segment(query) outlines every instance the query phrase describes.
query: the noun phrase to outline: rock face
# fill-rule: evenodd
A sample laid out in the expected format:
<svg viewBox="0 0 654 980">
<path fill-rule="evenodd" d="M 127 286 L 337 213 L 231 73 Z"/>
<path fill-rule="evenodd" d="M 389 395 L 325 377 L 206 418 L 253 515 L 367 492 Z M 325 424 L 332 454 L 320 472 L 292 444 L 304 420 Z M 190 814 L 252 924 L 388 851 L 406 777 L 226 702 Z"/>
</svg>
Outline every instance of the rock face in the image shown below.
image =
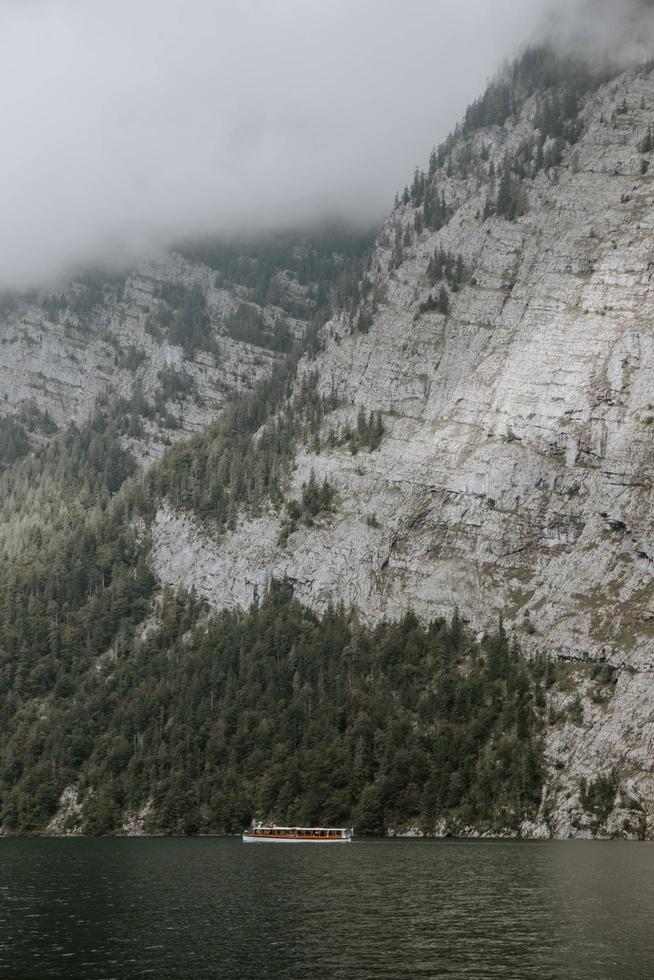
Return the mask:
<svg viewBox="0 0 654 980">
<path fill-rule="evenodd" d="M 186 580 L 215 603 L 246 603 L 265 575 L 285 573 L 296 582 L 300 596 L 320 606 L 334 599 L 357 603 L 371 620 L 396 615 L 411 605 L 424 616 L 450 614 L 455 606 L 480 630 L 500 615 L 523 633 L 524 644 L 581 658 L 602 658 L 637 668 L 651 666 L 654 635 L 654 530 L 650 508 L 654 439 L 654 250 L 654 176 L 645 173 L 639 148 L 654 114 L 654 73 L 629 72 L 590 95 L 580 114 L 584 132 L 560 163 L 524 181 L 528 212 L 514 222 L 483 213 L 493 186 L 487 171 L 532 136 L 538 96 L 529 99 L 517 121 L 466 138 L 487 158 L 466 179 L 440 172 L 434 177 L 453 213 L 440 232 L 415 231 L 418 209 L 410 202 L 396 207 L 376 245 L 369 274 L 377 303 L 367 333 L 357 331 L 352 317 L 340 316 L 327 325 L 325 350 L 303 369 L 318 371 L 321 393 L 337 392 L 340 405 L 325 420 L 320 454 L 308 446 L 298 451 L 291 495 L 314 473 L 334 486 L 341 500 L 335 514 L 291 535 L 283 548 L 277 544 L 280 515 L 244 522 L 217 545 L 203 545 L 185 570 L 171 554 L 174 541 L 193 538 L 188 519 L 161 512 L 155 532 L 157 569 L 166 581 Z M 458 292 L 450 292 L 450 313 L 419 312 L 432 291 L 427 278 L 429 262 L 437 247 L 462 258 L 469 277 Z M 359 408 L 382 413 L 386 434 L 374 453 L 329 445 L 328 432 L 355 424 Z M 393 261 L 394 242 L 402 241 L 401 259 Z"/>
<path fill-rule="evenodd" d="M 547 786 L 541 813 L 542 823 L 552 837 L 597 836 L 654 837 L 654 773 L 652 763 L 654 744 L 654 676 L 649 672 L 617 671 L 603 684 L 601 672 L 593 679 L 596 668 L 590 672 L 579 665 L 569 664 L 568 691 L 553 697 L 550 707 L 551 722 L 546 733 Z M 586 802 L 582 798 L 581 785 L 586 786 Z"/>
<path fill-rule="evenodd" d="M 421 230 L 421 208 L 410 200 L 396 206 L 376 244 L 370 268 L 370 319 L 365 332 L 357 329 L 357 316 L 340 315 L 327 325 L 324 351 L 302 370 L 317 371 L 322 394 L 337 394 L 340 406 L 324 419 L 320 451 L 308 445 L 299 449 L 289 495 L 297 497 L 313 470 L 320 481 L 327 479 L 339 495 L 336 511 L 278 541 L 283 515 L 272 513 L 243 522 L 216 541 L 191 518 L 162 508 L 153 528 L 153 562 L 164 583 L 190 585 L 215 605 L 246 605 L 269 576 L 288 575 L 301 599 L 322 608 L 329 602 L 356 603 L 370 621 L 399 616 L 409 606 L 425 617 L 451 615 L 455 607 L 479 631 L 503 617 L 526 651 L 577 662 L 598 661 L 616 669 L 607 688 L 598 687 L 584 663 L 571 667 L 570 695 L 553 695 L 547 737 L 548 785 L 540 822 L 524 832 L 530 836 L 650 835 L 654 834 L 653 716 L 654 708 L 654 529 L 652 487 L 654 465 L 654 186 L 647 135 L 654 116 L 654 71 L 629 71 L 590 93 L 580 110 L 581 135 L 556 164 L 521 181 L 527 211 L 514 222 L 487 212 L 506 158 L 532 139 L 540 96 L 532 96 L 512 122 L 454 140 L 452 156 L 471 145 L 475 163 L 465 178 L 441 168 L 433 177 L 449 208 L 447 222 L 439 231 Z M 468 279 L 458 291 L 449 290 L 449 312 L 430 310 L 429 262 L 437 248 L 462 257 Z M 355 426 L 360 409 L 382 413 L 386 432 L 379 448 L 354 454 L 332 435 Z M 580 784 L 611 797 L 603 826 L 585 816 Z"/>
<path fill-rule="evenodd" d="M 568 691 L 551 693 L 546 737 L 547 787 L 538 822 L 523 830 L 528 836 L 616 834 L 654 837 L 654 521 L 651 496 L 654 467 L 654 170 L 649 129 L 654 120 L 654 71 L 629 71 L 590 92 L 580 105 L 575 140 L 538 139 L 545 95 L 536 92 L 503 125 L 459 132 L 429 177 L 444 220 L 426 221 L 424 202 L 407 193 L 392 213 L 373 249 L 361 304 L 327 323 L 321 353 L 300 363 L 299 378 L 315 371 L 319 390 L 329 404 L 318 440 L 298 447 L 287 497 L 299 498 L 312 473 L 336 490 L 334 511 L 288 529 L 286 513 L 270 507 L 223 532 L 162 504 L 152 524 L 151 563 L 162 585 L 191 587 L 216 607 L 246 606 L 271 577 L 289 577 L 300 599 L 321 609 L 333 602 L 356 604 L 369 622 L 398 617 L 411 606 L 422 617 L 450 616 L 455 609 L 479 632 L 503 619 L 525 650 L 570 662 Z M 170 254 L 144 264 L 83 323 L 64 314 L 47 318 L 42 300 L 23 302 L 0 323 L 0 383 L 7 413 L 32 400 L 59 425 L 88 417 L 101 393 L 131 398 L 137 385 L 153 403 L 166 369 L 183 370 L 193 381 L 191 393 L 163 401 L 177 428 L 159 421 L 130 443 L 142 462 L 159 454 L 167 441 L 201 429 L 219 414 L 226 396 L 266 375 L 275 356 L 271 351 L 229 338 L 221 325 L 245 297 L 236 289 L 218 288 L 211 269 Z M 214 333 L 215 349 L 191 356 L 147 330 L 163 282 L 202 287 Z M 354 452 L 347 431 L 356 431 L 361 412 L 380 414 L 385 432 L 378 447 Z M 544 158 L 508 179 L 507 163 L 538 151 Z M 451 256 L 458 270 L 455 279 L 434 273 L 434 255 Z M 498 204 L 507 187 L 520 198 L 513 211 Z M 588 817 L 588 799 L 600 801 L 601 819 Z M 272 307 L 261 312 L 273 322 L 279 311 Z"/>
<path fill-rule="evenodd" d="M 216 286 L 216 273 L 201 262 L 188 260 L 173 251 L 143 262 L 129 274 L 113 281 L 74 280 L 58 284 L 55 288 L 6 304 L 0 327 L 0 415 L 27 420 L 35 408 L 60 430 L 71 422 L 81 423 L 92 414 L 99 398 L 131 400 L 138 396 L 141 408 L 157 406 L 157 413 L 145 412 L 143 431 L 126 441 L 141 465 L 157 457 L 169 443 L 202 430 L 219 416 L 226 400 L 238 392 L 252 387 L 268 373 L 277 354 L 263 345 L 231 339 L 224 324 L 244 302 L 249 303 L 248 290 L 232 283 Z M 172 285 L 186 291 L 195 290 L 205 298 L 208 327 L 205 345 L 189 350 L 169 341 L 166 332 L 157 322 L 159 312 L 166 308 L 161 291 Z M 284 309 L 272 304 L 264 307 L 252 305 L 265 323 L 287 318 Z M 293 297 L 297 307 L 303 299 L 308 313 L 312 309 L 304 288 L 291 281 L 286 288 L 302 295 Z M 304 332 L 306 321 L 292 317 L 288 327 L 298 335 Z"/>
</svg>

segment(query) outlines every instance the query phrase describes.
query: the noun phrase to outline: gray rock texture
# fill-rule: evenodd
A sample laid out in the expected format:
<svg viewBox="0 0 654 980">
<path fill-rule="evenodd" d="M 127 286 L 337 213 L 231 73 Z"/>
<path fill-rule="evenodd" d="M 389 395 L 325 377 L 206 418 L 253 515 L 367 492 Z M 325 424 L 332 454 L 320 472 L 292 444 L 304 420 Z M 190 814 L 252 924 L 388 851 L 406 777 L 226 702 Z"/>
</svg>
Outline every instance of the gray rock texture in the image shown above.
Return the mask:
<svg viewBox="0 0 654 980">
<path fill-rule="evenodd" d="M 153 523 L 151 562 L 162 585 L 191 587 L 216 607 L 246 606 L 271 576 L 289 576 L 299 598 L 321 609 L 331 602 L 355 603 L 369 622 L 400 616 L 410 606 L 423 617 L 450 616 L 456 607 L 476 632 L 494 626 L 501 615 L 526 652 L 570 661 L 568 690 L 551 693 L 546 741 L 547 789 L 538 821 L 522 830 L 526 836 L 654 835 L 654 173 L 654 160 L 639 148 L 654 118 L 654 71 L 630 71 L 590 93 L 581 107 L 582 134 L 557 163 L 523 180 L 525 213 L 514 222 L 487 212 L 506 158 L 534 138 L 539 96 L 533 96 L 505 126 L 459 136 L 452 153 L 469 146 L 471 162 L 464 177 L 456 168 L 438 170 L 434 177 L 449 209 L 449 219 L 439 231 L 422 230 L 419 209 L 409 201 L 395 207 L 376 243 L 367 275 L 369 329 L 357 329 L 359 311 L 339 314 L 326 325 L 322 352 L 300 364 L 300 375 L 317 371 L 319 391 L 338 403 L 324 418 L 319 445 L 299 445 L 287 494 L 297 498 L 312 472 L 336 490 L 335 510 L 283 536 L 284 510 L 242 515 L 234 528 L 224 532 L 162 504 Z M 219 414 L 228 394 L 253 384 L 269 371 L 274 354 L 227 338 L 221 325 L 242 299 L 237 290 L 218 289 L 211 270 L 172 254 L 142 264 L 84 325 L 65 315 L 48 318 L 39 299 L 21 302 L 0 324 L 0 385 L 7 413 L 32 400 L 59 425 L 87 417 L 103 392 L 131 397 L 136 384 L 153 400 L 163 368 L 182 366 L 194 380 L 194 394 L 167 406 L 179 421 L 175 431 L 156 423 L 132 446 L 143 463 L 159 454 L 167 441 L 202 429 Z M 204 288 L 219 351 L 185 360 L 182 350 L 155 338 L 146 329 L 160 283 L 173 280 Z M 462 258 L 466 281 L 450 295 L 448 314 L 424 308 L 434 289 L 428 278 L 429 261 L 438 247 Z M 352 452 L 340 437 L 361 410 L 381 413 L 386 432 L 377 450 Z M 618 773 L 612 811 L 599 827 L 582 811 L 581 785 Z M 614 669 L 607 683 L 592 676 L 597 662 Z M 135 366 L 123 357 L 132 347 L 143 355 Z"/>
<path fill-rule="evenodd" d="M 582 112 L 584 134 L 559 165 L 526 181 L 529 211 L 515 223 L 483 214 L 490 183 L 476 172 L 466 179 L 436 176 L 455 212 L 440 232 L 414 232 L 416 211 L 409 203 L 395 209 L 376 245 L 371 272 L 377 305 L 369 332 L 360 334 L 344 314 L 327 324 L 325 350 L 303 370 L 318 370 L 321 393 L 337 392 L 340 406 L 325 419 L 321 452 L 300 448 L 289 496 L 296 495 L 312 470 L 335 487 L 341 500 L 335 514 L 291 535 L 283 549 L 277 543 L 281 514 L 247 521 L 217 542 L 208 543 L 188 518 L 162 512 L 157 522 L 155 560 L 164 581 L 187 581 L 214 602 L 244 604 L 258 581 L 283 572 L 296 581 L 301 597 L 320 606 L 331 600 L 356 601 L 370 620 L 398 615 L 410 605 L 423 616 L 449 615 L 455 607 L 479 630 L 497 621 L 498 614 L 522 633 L 527 647 L 645 667 L 654 664 L 654 529 L 651 510 L 654 437 L 654 249 L 654 175 L 642 174 L 638 147 L 654 114 L 654 74 L 631 72 L 591 94 Z M 431 291 L 426 276 L 430 255 L 440 246 L 463 258 L 473 280 L 451 295 L 450 315 L 418 312 Z M 386 431 L 381 447 L 372 453 L 328 446 L 327 432 L 354 424 L 360 407 L 382 413 Z M 529 133 L 536 102 L 532 98 L 515 124 L 473 136 L 477 145 L 485 144 L 495 165 Z M 171 555 L 180 539 L 191 553 L 198 544 L 197 560 Z M 399 266 L 392 268 L 395 233 L 405 241 Z"/>
<path fill-rule="evenodd" d="M 72 422 L 81 423 L 92 414 L 100 397 L 131 400 L 137 391 L 151 407 L 157 402 L 160 410 L 154 420 L 145 419 L 143 436 L 125 440 L 141 465 L 159 456 L 167 444 L 201 430 L 220 415 L 226 400 L 238 392 L 250 388 L 267 375 L 276 356 L 268 349 L 232 339 L 225 330 L 225 320 L 248 298 L 246 290 L 238 286 L 216 287 L 216 273 L 201 263 L 189 261 L 173 251 L 145 261 L 125 276 L 102 284 L 96 303 L 78 312 L 88 290 L 85 279 L 71 280 L 5 305 L 0 322 L 0 415 L 22 416 L 34 405 L 60 429 Z M 151 326 L 161 305 L 160 289 L 170 284 L 200 289 L 206 298 L 214 351 L 196 350 L 189 352 L 166 341 L 165 331 Z M 184 376 L 187 390 L 167 396 L 162 387 L 162 373 Z M 280 307 L 258 307 L 263 317 L 271 322 L 284 315 Z M 292 319 L 290 325 L 298 335 L 305 330 L 306 322 Z"/>
<path fill-rule="evenodd" d="M 654 117 L 654 72 L 630 71 L 589 95 L 582 108 L 583 132 L 559 164 L 525 180 L 527 212 L 514 223 L 484 212 L 493 187 L 489 167 L 499 174 L 504 157 L 532 136 L 538 97 L 528 100 L 517 120 L 470 137 L 478 159 L 466 178 L 438 172 L 435 179 L 454 213 L 441 231 L 416 230 L 416 208 L 409 202 L 395 208 L 376 244 L 369 274 L 375 305 L 368 332 L 356 330 L 356 316 L 339 315 L 327 325 L 324 351 L 300 370 L 318 372 L 321 393 L 338 395 L 339 407 L 324 419 L 320 452 L 300 446 L 288 496 L 297 496 L 312 470 L 337 490 L 337 510 L 278 543 L 283 513 L 242 519 L 236 529 L 218 537 L 187 516 L 162 508 L 153 527 L 153 563 L 163 583 L 190 585 L 216 606 L 246 605 L 270 575 L 290 577 L 300 598 L 320 608 L 333 601 L 355 602 L 369 621 L 398 616 L 410 606 L 424 617 L 449 616 L 456 607 L 476 631 L 490 627 L 501 614 L 526 651 L 571 660 L 570 695 L 552 694 L 552 723 L 547 732 L 548 788 L 539 823 L 523 828 L 526 836 L 652 835 L 654 828 L 654 530 L 652 483 L 654 458 L 654 178 L 639 147 Z M 469 282 L 452 295 L 449 315 L 419 311 L 432 291 L 426 273 L 436 247 L 464 257 Z M 354 454 L 328 436 L 354 424 L 360 408 L 382 413 L 386 431 L 380 448 Z M 592 824 L 580 805 L 580 784 L 617 771 L 619 779 L 612 814 L 601 827 Z M 605 662 L 616 668 L 615 683 L 600 691 L 584 661 Z M 570 720 L 577 695 L 581 716 Z"/>
</svg>

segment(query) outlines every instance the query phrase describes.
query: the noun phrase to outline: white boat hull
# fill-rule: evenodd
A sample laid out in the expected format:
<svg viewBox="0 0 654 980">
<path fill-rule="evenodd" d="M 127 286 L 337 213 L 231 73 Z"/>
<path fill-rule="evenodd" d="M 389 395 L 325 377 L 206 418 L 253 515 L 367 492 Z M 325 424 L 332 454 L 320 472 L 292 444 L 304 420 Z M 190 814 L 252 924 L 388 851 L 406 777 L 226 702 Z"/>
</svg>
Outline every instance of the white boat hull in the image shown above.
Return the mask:
<svg viewBox="0 0 654 980">
<path fill-rule="evenodd" d="M 323 845 L 344 844 L 351 843 L 351 837 L 333 838 L 297 838 L 280 836 L 276 837 L 270 836 L 266 837 L 244 833 L 242 839 L 244 843 L 283 844 L 287 843 L 292 844 L 307 844 L 311 845 L 318 844 Z"/>
</svg>

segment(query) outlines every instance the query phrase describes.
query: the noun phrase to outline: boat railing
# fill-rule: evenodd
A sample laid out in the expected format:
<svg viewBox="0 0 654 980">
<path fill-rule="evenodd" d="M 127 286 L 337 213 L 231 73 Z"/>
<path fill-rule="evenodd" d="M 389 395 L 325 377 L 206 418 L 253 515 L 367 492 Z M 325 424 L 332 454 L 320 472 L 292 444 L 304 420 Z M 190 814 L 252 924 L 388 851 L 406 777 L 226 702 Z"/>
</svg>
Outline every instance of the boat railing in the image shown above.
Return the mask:
<svg viewBox="0 0 654 980">
<path fill-rule="evenodd" d="M 353 833 L 353 828 L 304 827 L 298 826 L 279 826 L 275 824 L 265 825 L 261 822 L 253 822 L 251 833 L 258 836 L 269 837 L 282 836 L 292 838 L 340 839 L 351 837 Z"/>
</svg>

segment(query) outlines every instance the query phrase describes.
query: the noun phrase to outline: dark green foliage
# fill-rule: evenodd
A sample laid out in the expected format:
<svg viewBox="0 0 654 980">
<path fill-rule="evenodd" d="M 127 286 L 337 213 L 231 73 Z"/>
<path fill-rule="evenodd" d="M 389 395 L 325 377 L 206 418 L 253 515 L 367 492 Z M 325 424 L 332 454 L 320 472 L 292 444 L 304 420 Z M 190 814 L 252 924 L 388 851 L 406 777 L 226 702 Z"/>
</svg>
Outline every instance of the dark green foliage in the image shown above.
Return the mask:
<svg viewBox="0 0 654 980">
<path fill-rule="evenodd" d="M 168 282 L 162 285 L 157 292 L 160 303 L 155 319 L 159 326 L 165 330 L 169 343 L 182 347 L 187 356 L 191 356 L 195 350 L 213 351 L 216 346 L 210 319 L 208 314 L 205 294 L 199 286 L 188 287 L 181 283 Z"/>
<path fill-rule="evenodd" d="M 320 485 L 316 479 L 315 473 L 312 469 L 309 481 L 302 485 L 301 501 L 291 500 L 287 505 L 287 513 L 290 520 L 284 525 L 280 542 L 283 544 L 286 540 L 297 528 L 297 522 L 300 521 L 310 527 L 318 515 L 332 512 L 335 494 L 333 489 L 326 479 Z"/>
<path fill-rule="evenodd" d="M 310 474 L 310 480 L 302 485 L 302 492 L 301 503 L 304 514 L 312 518 L 322 512 L 331 510 L 334 497 L 334 493 L 333 489 L 326 479 L 320 485 L 317 481 L 313 469 Z"/>
<path fill-rule="evenodd" d="M 581 123 L 578 117 L 579 109 L 579 98 L 574 89 L 564 87 L 546 93 L 540 100 L 534 121 L 534 125 L 538 132 L 541 147 L 550 139 L 563 145 L 576 143 L 581 135 Z"/>
<path fill-rule="evenodd" d="M 443 315 L 448 315 L 450 308 L 450 299 L 446 288 L 442 285 L 437 297 L 430 294 L 427 300 L 419 305 L 419 313 L 423 313 L 436 312 Z"/>
<path fill-rule="evenodd" d="M 98 408 L 92 418 L 79 428 L 73 422 L 65 432 L 34 453 L 19 466 L 6 474 L 0 488 L 0 499 L 5 499 L 25 485 L 42 479 L 45 474 L 67 486 L 76 493 L 95 494 L 114 494 L 135 469 L 135 462 L 129 453 L 123 449 L 119 437 L 119 427 L 108 406 L 98 402 Z M 120 415 L 120 409 L 113 408 Z"/>
<path fill-rule="evenodd" d="M 11 779 L 22 779 L 24 788 L 15 807 L 2 790 L 0 796 L 10 829 L 37 829 L 54 808 L 64 767 L 63 756 L 54 753 L 46 765 L 32 764 L 33 753 L 40 753 L 44 745 L 43 726 L 55 740 L 65 739 L 66 766 L 82 758 L 89 746 L 88 737 L 75 725 L 67 728 L 63 716 L 82 676 L 94 672 L 97 655 L 111 648 L 119 655 L 146 614 L 154 580 L 144 560 L 143 548 L 131 528 L 125 501 L 115 507 L 108 496 L 134 466 L 120 447 L 110 416 L 99 411 L 93 421 L 80 430 L 73 427 L 45 448 L 34 453 L 2 478 L 2 542 L 5 551 L 0 569 L 0 728 L 3 733 L 1 770 Z M 15 552 L 6 531 L 6 510 L 18 505 L 22 496 L 37 492 L 41 503 L 52 500 L 50 522 L 38 521 L 35 512 L 30 514 Z M 50 698 L 54 713 L 52 720 L 42 709 L 42 698 Z M 24 726 L 13 745 L 7 737 L 14 725 Z"/>
<path fill-rule="evenodd" d="M 12 465 L 18 460 L 26 456 L 30 448 L 30 444 L 23 426 L 12 416 L 0 418 L 0 469 Z"/>
<path fill-rule="evenodd" d="M 567 715 L 572 724 L 576 725 L 578 727 L 583 724 L 583 705 L 578 694 L 568 707 Z"/>
<path fill-rule="evenodd" d="M 344 428 L 339 437 L 332 431 L 329 440 L 331 445 L 347 445 L 354 455 L 362 449 L 366 449 L 370 452 L 375 451 L 381 444 L 385 430 L 383 419 L 380 412 L 373 412 L 367 413 L 365 407 L 361 406 L 358 413 L 356 425 L 354 429 L 348 424 Z"/>
<path fill-rule="evenodd" d="M 57 427 L 48 412 L 40 409 L 34 400 L 28 400 L 21 403 L 16 413 L 16 418 L 25 428 L 30 433 L 36 433 L 42 435 L 52 435 L 57 431 Z"/>
<path fill-rule="evenodd" d="M 117 523 L 109 521 L 100 532 L 87 526 L 70 535 L 65 544 L 48 561 L 35 561 L 29 570 L 19 570 L 9 577 L 5 568 L 0 579 L 0 604 L 3 640 L 0 650 L 0 723 L 3 733 L 0 798 L 8 828 L 28 831 L 41 828 L 51 812 L 71 766 L 82 760 L 92 745 L 89 731 L 81 729 L 74 718 L 75 702 L 71 701 L 81 677 L 94 672 L 97 654 L 112 647 L 119 654 L 137 623 L 143 619 L 154 582 L 151 573 L 140 557 L 136 539 Z M 51 700 L 54 714 L 46 720 L 37 705 L 44 696 Z M 20 778 L 23 788 L 17 795 L 8 793 L 8 779 Z M 40 756 L 48 741 L 56 747 L 47 759 Z M 7 736 L 17 724 L 21 735 L 13 741 Z"/>
<path fill-rule="evenodd" d="M 507 165 L 503 171 L 498 190 L 495 205 L 495 214 L 509 221 L 514 221 L 525 213 L 526 207 L 524 196 L 520 182 L 511 172 Z"/>
<path fill-rule="evenodd" d="M 404 250 L 402 236 L 402 230 L 399 224 L 395 229 L 394 243 L 389 262 L 389 273 L 400 267 L 404 259 Z"/>
<path fill-rule="evenodd" d="M 286 318 L 278 318 L 271 329 L 267 323 L 261 311 L 250 303 L 241 303 L 235 312 L 226 318 L 225 323 L 226 332 L 233 339 L 276 351 L 283 352 L 290 351 L 293 341 Z"/>
<path fill-rule="evenodd" d="M 237 832 L 255 816 L 286 822 L 353 824 L 359 833 L 409 825 L 431 828 L 443 817 L 453 830 L 472 824 L 481 829 L 515 828 L 538 807 L 542 782 L 541 720 L 536 705 L 541 682 L 538 666 L 522 661 L 501 632 L 478 648 L 456 618 L 450 626 L 441 620 L 425 627 L 410 613 L 399 623 L 368 630 L 344 610 L 328 610 L 321 619 L 297 602 L 286 583 L 273 584 L 266 597 L 246 614 L 225 612 L 208 619 L 192 596 L 165 596 L 159 627 L 98 665 L 87 653 L 61 658 L 40 645 L 29 655 L 36 680 L 22 690 L 21 701 L 3 696 L 0 703 L 3 737 L 0 773 L 1 822 L 10 833 L 42 829 L 65 785 L 77 785 L 84 799 L 83 822 L 88 833 L 107 833 L 120 827 L 123 810 L 137 811 L 151 800 L 150 832 Z M 29 699 L 38 693 L 47 712 Z M 85 650 L 83 634 L 76 642 Z"/>
<path fill-rule="evenodd" d="M 595 829 L 607 819 L 614 806 L 618 785 L 617 773 L 613 770 L 605 776 L 601 775 L 589 783 L 583 777 L 580 781 L 580 801 L 582 808 L 594 817 Z"/>
<path fill-rule="evenodd" d="M 376 450 L 381 443 L 385 430 L 383 420 L 380 412 L 375 413 L 371 412 L 367 415 L 364 407 L 361 406 L 357 419 L 356 436 L 358 445 L 366 448 L 371 452 Z"/>
<path fill-rule="evenodd" d="M 427 300 L 419 304 L 419 313 L 427 313 L 434 312 L 438 311 L 438 299 L 431 294 L 427 297 Z"/>
<path fill-rule="evenodd" d="M 158 403 L 157 408 L 162 409 L 164 402 L 170 400 L 182 400 L 190 395 L 195 389 L 195 383 L 193 378 L 184 370 L 177 370 L 171 366 L 158 371 L 158 379 L 160 383 L 160 387 L 157 392 Z"/>
<path fill-rule="evenodd" d="M 370 311 L 362 309 L 359 314 L 356 321 L 356 327 L 357 331 L 364 334 L 368 333 L 373 323 L 373 317 Z"/>
<path fill-rule="evenodd" d="M 119 368 L 134 372 L 147 360 L 147 354 L 143 349 L 139 348 L 132 344 L 128 346 L 126 351 L 121 349 L 117 352 L 116 359 L 116 363 Z"/>
<path fill-rule="evenodd" d="M 430 285 L 434 285 L 444 280 L 449 284 L 454 291 L 458 290 L 467 280 L 468 276 L 462 255 L 457 256 L 438 246 L 428 264 L 427 275 Z"/>
<path fill-rule="evenodd" d="M 591 671 L 591 679 L 602 685 L 614 685 L 617 680 L 617 674 L 616 669 L 609 664 L 598 662 L 593 667 Z"/>
<path fill-rule="evenodd" d="M 358 286 L 364 260 L 374 237 L 372 230 L 361 232 L 346 227 L 332 226 L 309 234 L 286 232 L 228 242 L 222 239 L 208 239 L 203 242 L 184 244 L 178 249 L 189 258 L 201 260 L 218 272 L 216 286 L 235 284 L 246 287 L 250 292 L 249 300 L 258 305 L 277 305 L 293 316 L 307 317 L 307 304 L 298 305 L 280 283 L 279 274 L 283 273 L 302 286 L 309 287 L 309 302 L 317 312 L 330 304 L 330 289 L 341 292 L 334 302 L 342 308 L 350 308 L 349 292 Z"/>
<path fill-rule="evenodd" d="M 195 380 L 186 370 L 178 370 L 171 366 L 158 371 L 158 378 L 160 385 L 155 392 L 153 409 L 144 404 L 142 415 L 150 417 L 156 414 L 161 424 L 170 429 L 177 429 L 180 423 L 178 417 L 169 411 L 168 403 L 172 401 L 181 404 L 188 398 L 193 397 L 198 403 L 199 397 Z"/>
<path fill-rule="evenodd" d="M 453 210 L 447 206 L 443 192 L 439 190 L 433 179 L 435 171 L 430 166 L 430 170 L 426 173 L 416 168 L 411 186 L 411 188 L 405 187 L 401 200 L 402 205 L 411 203 L 414 208 L 422 207 L 422 211 L 416 215 L 415 229 L 419 233 L 425 228 L 434 231 L 440 230 L 448 222 Z"/>
<path fill-rule="evenodd" d="M 470 106 L 466 113 L 463 132 L 468 133 L 478 129 L 502 126 L 532 94 L 540 90 L 562 86 L 566 94 L 563 106 L 566 118 L 577 114 L 576 104 L 583 94 L 602 83 L 606 76 L 593 66 L 578 59 L 559 55 L 552 46 L 529 47 L 499 79 L 491 83 L 484 95 Z"/>
<path fill-rule="evenodd" d="M 124 398 L 110 399 L 108 395 L 100 399 L 97 404 L 97 408 L 102 411 L 111 419 L 115 435 L 141 438 L 145 433 L 143 419 L 152 419 L 155 414 L 155 409 L 145 398 L 141 384 L 137 383 L 134 387 L 130 398 Z"/>
<path fill-rule="evenodd" d="M 114 421 L 101 411 L 78 432 L 72 427 L 65 440 L 65 451 L 69 465 L 75 468 L 75 475 L 78 480 L 80 473 L 86 473 L 85 481 L 88 489 L 94 492 L 104 489 L 110 494 L 117 492 L 125 481 L 135 470 L 134 460 L 127 451 L 122 448 Z"/>
<path fill-rule="evenodd" d="M 346 446 L 354 455 L 364 449 L 371 453 L 380 447 L 386 429 L 381 412 L 367 412 L 362 405 L 358 411 L 356 426 L 352 427 L 348 422 L 338 433 L 331 427 L 327 439 L 327 445 L 332 448 L 336 446 Z"/>
<path fill-rule="evenodd" d="M 469 106 L 466 112 L 463 128 L 464 133 L 497 126 L 501 127 L 516 110 L 517 106 L 517 94 L 511 80 L 507 78 L 491 83 L 484 94 Z"/>
<path fill-rule="evenodd" d="M 224 418 L 193 439 L 173 447 L 148 473 L 145 480 L 146 499 L 155 500 L 167 496 L 176 507 L 191 510 L 200 518 L 212 520 L 221 528 L 234 520 L 240 507 L 257 510 L 267 499 L 278 507 L 284 502 L 284 491 L 296 441 L 301 437 L 308 441 L 319 429 L 325 412 L 333 405 L 318 394 L 315 375 L 306 375 L 291 397 L 298 353 L 274 367 L 271 378 L 227 409 Z"/>
<path fill-rule="evenodd" d="M 640 153 L 645 154 L 651 153 L 654 148 L 654 128 L 650 125 L 644 138 L 640 143 L 638 148 Z"/>
<path fill-rule="evenodd" d="M 446 225 L 454 210 L 446 204 L 444 195 L 429 177 L 422 174 L 421 176 L 424 186 L 419 198 L 414 204 L 423 203 L 422 218 L 422 225 L 432 231 L 437 231 Z"/>
</svg>

